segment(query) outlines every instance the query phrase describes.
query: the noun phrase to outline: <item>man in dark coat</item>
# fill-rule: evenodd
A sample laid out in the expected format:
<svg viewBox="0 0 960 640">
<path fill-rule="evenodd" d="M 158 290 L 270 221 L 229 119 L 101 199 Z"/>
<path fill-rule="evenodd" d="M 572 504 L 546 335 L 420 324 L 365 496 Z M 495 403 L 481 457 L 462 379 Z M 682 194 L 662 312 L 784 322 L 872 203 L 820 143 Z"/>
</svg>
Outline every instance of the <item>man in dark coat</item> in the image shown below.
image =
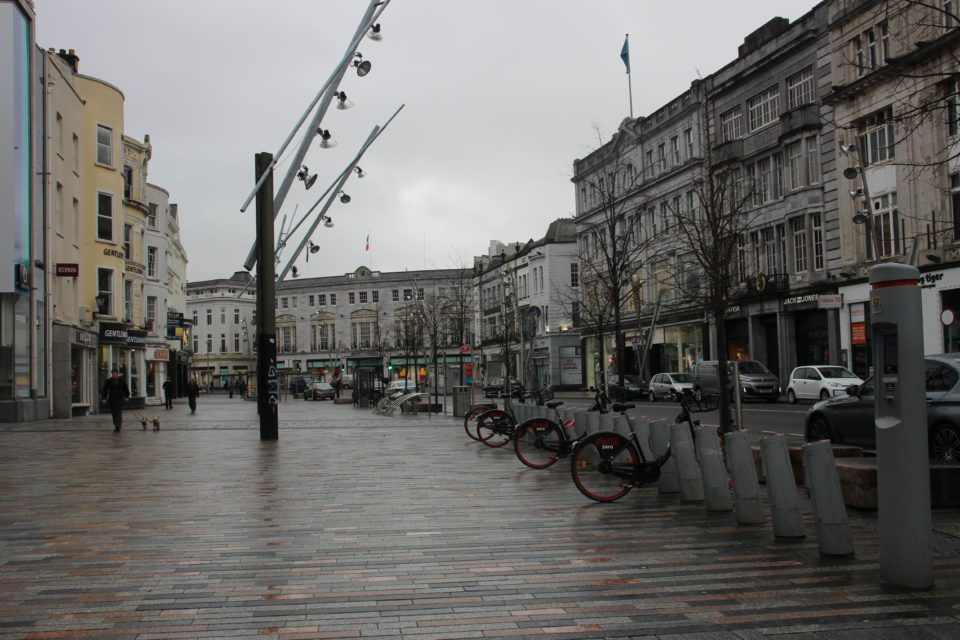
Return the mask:
<svg viewBox="0 0 960 640">
<path fill-rule="evenodd" d="M 109 405 L 112 416 L 114 427 L 114 432 L 120 432 L 122 425 L 122 410 L 123 404 L 130 398 L 130 392 L 125 380 L 119 377 L 118 369 L 114 367 L 111 372 L 111 377 L 106 380 L 102 392 L 101 405 Z"/>
<path fill-rule="evenodd" d="M 165 409 L 172 409 L 173 407 L 172 401 L 173 389 L 174 386 L 171 378 L 169 376 L 163 384 L 163 390 L 165 401 Z"/>
<path fill-rule="evenodd" d="M 197 398 L 199 394 L 199 387 L 195 379 L 191 378 L 187 381 L 186 389 L 189 406 L 191 410 L 191 414 L 195 414 L 197 406 Z"/>
</svg>

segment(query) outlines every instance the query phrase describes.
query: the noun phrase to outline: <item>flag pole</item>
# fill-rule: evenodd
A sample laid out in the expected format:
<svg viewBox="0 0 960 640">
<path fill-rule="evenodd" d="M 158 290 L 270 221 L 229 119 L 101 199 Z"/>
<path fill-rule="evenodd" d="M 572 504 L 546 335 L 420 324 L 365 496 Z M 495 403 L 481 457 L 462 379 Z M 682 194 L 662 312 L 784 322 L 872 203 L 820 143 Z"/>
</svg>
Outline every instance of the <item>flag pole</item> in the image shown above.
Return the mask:
<svg viewBox="0 0 960 640">
<path fill-rule="evenodd" d="M 628 43 L 629 39 L 629 34 L 626 34 L 621 56 L 626 66 L 626 71 L 628 78 L 628 89 L 630 112 L 630 119 L 634 117 L 633 112 L 632 89 L 632 82 L 629 58 L 629 47 Z"/>
</svg>

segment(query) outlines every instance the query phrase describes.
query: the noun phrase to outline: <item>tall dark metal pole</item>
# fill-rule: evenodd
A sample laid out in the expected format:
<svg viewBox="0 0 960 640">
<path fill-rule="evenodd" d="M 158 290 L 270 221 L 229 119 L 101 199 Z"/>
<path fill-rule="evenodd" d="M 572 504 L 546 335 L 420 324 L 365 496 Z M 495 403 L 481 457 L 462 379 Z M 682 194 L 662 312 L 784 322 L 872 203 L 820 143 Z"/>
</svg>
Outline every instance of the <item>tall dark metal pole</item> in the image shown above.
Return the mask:
<svg viewBox="0 0 960 640">
<path fill-rule="evenodd" d="M 257 248 L 257 291 L 256 306 L 258 327 L 257 336 L 257 396 L 261 440 L 278 440 L 278 403 L 279 399 L 276 363 L 275 296 L 274 221 L 274 193 L 272 181 L 272 153 L 261 152 L 255 155 L 256 178 L 258 183 L 264 173 L 268 174 L 256 196 Z"/>
</svg>

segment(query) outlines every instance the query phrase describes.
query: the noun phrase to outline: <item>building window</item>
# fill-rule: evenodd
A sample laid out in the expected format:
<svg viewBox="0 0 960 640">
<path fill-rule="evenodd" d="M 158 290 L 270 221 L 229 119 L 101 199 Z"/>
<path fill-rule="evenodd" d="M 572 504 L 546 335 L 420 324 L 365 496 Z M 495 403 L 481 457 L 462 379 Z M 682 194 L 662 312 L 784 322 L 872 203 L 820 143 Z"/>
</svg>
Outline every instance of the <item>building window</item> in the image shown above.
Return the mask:
<svg viewBox="0 0 960 640">
<path fill-rule="evenodd" d="M 212 334 L 207 333 L 209 334 L 206 334 L 206 352 L 208 353 L 213 353 L 213 349 Z"/>
<path fill-rule="evenodd" d="M 318 294 L 317 296 L 317 300 L 318 306 L 322 306 L 320 307 L 326 306 L 326 294 Z"/>
<path fill-rule="evenodd" d="M 412 289 L 404 289 L 403 292 L 403 297 L 404 301 L 412 301 L 413 299 L 413 293 Z"/>
<path fill-rule="evenodd" d="M 379 291 L 375 289 L 372 293 L 372 302 L 375 303 L 379 303 Z"/>
<path fill-rule="evenodd" d="M 240 353 L 240 334 L 235 332 L 233 341 L 234 345 L 234 353 Z"/>
<path fill-rule="evenodd" d="M 815 135 L 805 137 L 807 180 L 810 185 L 818 184 L 821 179 L 818 137 Z"/>
<path fill-rule="evenodd" d="M 667 169 L 666 150 L 665 143 L 660 143 L 657 148 L 658 170 L 662 172 Z"/>
<path fill-rule="evenodd" d="M 234 311 L 234 324 L 240 324 L 240 312 L 239 308 L 235 308 Z"/>
<path fill-rule="evenodd" d="M 774 86 L 748 100 L 747 104 L 750 132 L 754 131 L 767 125 L 775 121 L 779 116 L 779 86 Z"/>
<path fill-rule="evenodd" d="M 124 198 L 128 199 L 132 198 L 132 191 L 133 171 L 130 166 L 125 165 L 123 168 L 124 194 Z"/>
<path fill-rule="evenodd" d="M 893 192 L 873 199 L 873 210 L 874 225 L 881 259 L 901 254 L 900 243 L 900 221 L 897 206 L 897 193 Z"/>
<path fill-rule="evenodd" d="M 113 148 L 112 144 L 113 136 L 113 132 L 111 128 L 101 125 L 97 125 L 97 163 L 102 165 L 113 166 Z"/>
<path fill-rule="evenodd" d="M 222 307 L 220 309 L 220 324 L 226 324 L 226 319 L 225 321 L 226 316 L 225 309 L 226 308 Z"/>
<path fill-rule="evenodd" d="M 570 286 L 574 288 L 579 287 L 579 265 L 576 263 L 570 263 Z"/>
<path fill-rule="evenodd" d="M 152 246 L 147 248 L 147 271 L 148 277 L 154 278 L 157 277 L 157 248 Z"/>
<path fill-rule="evenodd" d="M 284 309 L 288 309 L 289 302 L 287 297 L 282 297 L 280 301 L 281 303 L 281 308 Z"/>
<path fill-rule="evenodd" d="M 123 232 L 123 242 L 124 258 L 129 261 L 133 259 L 132 248 L 132 225 L 124 225 Z"/>
<path fill-rule="evenodd" d="M 212 325 L 213 320 L 212 309 L 207 309 L 206 312 L 206 323 L 208 326 Z"/>
<path fill-rule="evenodd" d="M 368 292 L 364 291 L 360 291 L 362 292 L 359 292 L 359 301 L 362 305 L 368 302 Z"/>
<path fill-rule="evenodd" d="M 227 349 L 226 334 L 221 334 L 220 339 L 220 353 L 226 353 Z"/>
<path fill-rule="evenodd" d="M 351 305 L 355 304 L 356 300 L 356 297 L 355 292 L 349 292 L 348 295 L 348 303 Z"/>
<path fill-rule="evenodd" d="M 112 315 L 113 297 L 113 270 L 105 268 L 97 268 L 98 280 L 98 296 L 101 300 L 96 311 L 100 315 Z"/>
<path fill-rule="evenodd" d="M 794 272 L 798 274 L 805 273 L 808 267 L 807 262 L 807 243 L 805 222 L 803 218 L 795 218 L 790 222 L 793 238 L 794 260 Z"/>
<path fill-rule="evenodd" d="M 811 66 L 787 78 L 786 82 L 787 96 L 787 109 L 791 110 L 805 104 L 809 104 L 814 102 L 814 80 L 813 67 Z"/>
<path fill-rule="evenodd" d="M 725 112 L 720 116 L 721 124 L 721 143 L 738 139 L 742 136 L 741 108 L 737 106 Z"/>
<path fill-rule="evenodd" d="M 292 308 L 298 308 L 298 297 L 294 296 L 291 300 L 292 304 Z"/>
<path fill-rule="evenodd" d="M 671 147 L 673 158 L 673 163 L 675 166 L 681 164 L 681 155 L 679 141 L 679 136 L 673 136 L 671 139 Z"/>
<path fill-rule="evenodd" d="M 149 211 L 147 219 L 148 226 L 151 228 L 157 228 L 157 221 L 158 205 L 155 203 L 149 203 L 148 207 Z"/>
<path fill-rule="evenodd" d="M 391 293 L 392 295 L 392 301 L 394 302 L 398 302 L 399 300 L 399 290 L 397 289 L 393 289 Z"/>
<path fill-rule="evenodd" d="M 194 327 L 198 326 L 199 322 L 198 321 L 198 312 L 197 310 L 193 310 L 193 325 Z"/>
<path fill-rule="evenodd" d="M 336 294 L 331 292 L 330 297 L 330 302 L 331 306 L 335 306 L 337 304 L 336 299 Z"/>
<path fill-rule="evenodd" d="M 422 288 L 418 288 L 417 291 L 417 300 L 423 300 L 424 298 L 424 289 Z"/>
<path fill-rule="evenodd" d="M 823 233 L 822 218 L 820 213 L 816 213 L 811 216 L 811 224 L 813 239 L 813 269 L 821 272 L 824 268 L 824 250 Z"/>
<path fill-rule="evenodd" d="M 646 165 L 645 169 L 648 177 L 652 177 L 654 174 L 654 165 L 653 150 L 646 150 Z"/>
<path fill-rule="evenodd" d="M 113 229 L 113 195 L 106 193 L 98 192 L 97 209 L 97 236 L 98 240 L 112 242 L 114 238 Z"/>
<path fill-rule="evenodd" d="M 689 159 L 694 157 L 694 150 L 692 132 L 692 128 L 688 128 L 683 131 L 684 140 L 685 148 L 686 146 L 687 158 Z"/>
<path fill-rule="evenodd" d="M 892 108 L 888 107 L 857 121 L 858 139 L 858 149 L 865 164 L 873 164 L 895 158 L 894 128 L 892 118 Z"/>
<path fill-rule="evenodd" d="M 737 236 L 737 274 L 740 281 L 745 280 L 747 259 L 746 252 L 746 247 L 743 234 Z"/>
</svg>

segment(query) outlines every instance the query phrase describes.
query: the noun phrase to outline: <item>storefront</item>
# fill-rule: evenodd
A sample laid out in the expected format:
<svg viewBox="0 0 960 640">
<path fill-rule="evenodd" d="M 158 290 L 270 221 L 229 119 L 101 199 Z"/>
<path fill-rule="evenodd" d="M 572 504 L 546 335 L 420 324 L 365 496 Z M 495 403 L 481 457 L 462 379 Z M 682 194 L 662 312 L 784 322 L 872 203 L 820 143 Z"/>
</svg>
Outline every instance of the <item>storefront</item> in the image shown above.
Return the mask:
<svg viewBox="0 0 960 640">
<path fill-rule="evenodd" d="M 54 324 L 52 333 L 53 341 L 52 357 L 53 418 L 66 418 L 85 415 L 89 412 L 95 412 L 98 404 L 98 394 L 96 370 L 97 342 L 97 334 L 70 326 Z"/>
<path fill-rule="evenodd" d="M 146 366 L 145 385 L 146 405 L 163 404 L 163 383 L 167 379 L 170 350 L 166 347 L 150 347 L 145 350 Z"/>
<path fill-rule="evenodd" d="M 146 369 L 145 362 L 145 351 L 147 332 L 142 330 L 129 329 L 123 324 L 101 322 L 99 326 L 98 345 L 98 388 L 102 388 L 114 367 L 118 369 L 121 378 L 125 379 L 132 395 L 127 405 L 131 408 L 143 408 L 145 404 Z"/>
<path fill-rule="evenodd" d="M 703 322 L 681 323 L 661 326 L 654 329 L 647 361 L 647 373 L 651 376 L 657 373 L 668 372 L 689 372 L 693 365 L 704 359 Z M 643 357 L 639 352 L 637 357 Z"/>
</svg>

